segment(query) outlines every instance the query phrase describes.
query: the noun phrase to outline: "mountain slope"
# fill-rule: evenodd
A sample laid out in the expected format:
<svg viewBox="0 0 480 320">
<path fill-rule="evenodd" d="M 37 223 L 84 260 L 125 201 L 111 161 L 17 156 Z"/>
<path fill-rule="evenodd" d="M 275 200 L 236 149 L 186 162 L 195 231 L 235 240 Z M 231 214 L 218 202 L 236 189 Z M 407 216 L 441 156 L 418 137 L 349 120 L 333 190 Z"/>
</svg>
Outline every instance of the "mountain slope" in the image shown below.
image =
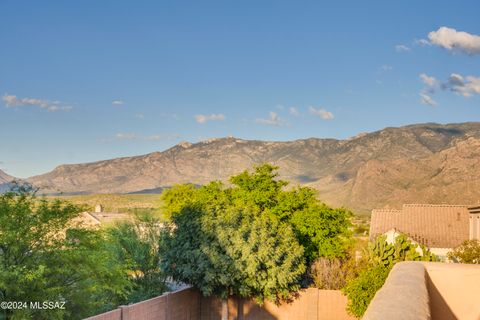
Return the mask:
<svg viewBox="0 0 480 320">
<path fill-rule="evenodd" d="M 215 179 L 223 180 L 234 174 L 252 167 L 255 163 L 270 162 L 279 166 L 281 177 L 297 184 L 307 184 L 319 190 L 321 198 L 329 204 L 346 206 L 358 211 L 365 212 L 375 207 L 398 206 L 405 202 L 460 203 L 476 203 L 480 198 L 480 122 L 447 125 L 425 124 L 385 129 L 346 140 L 324 139 L 313 138 L 288 142 L 249 141 L 233 138 L 213 139 L 194 144 L 182 143 L 168 150 L 135 157 L 121 158 L 91 163 L 59 166 L 50 173 L 30 178 L 29 181 L 49 192 L 124 193 L 164 187 L 187 182 L 202 184 Z"/>
<path fill-rule="evenodd" d="M 10 182 L 14 180 L 15 178 L 5 173 L 4 171 L 0 170 L 0 184 L 2 184 Z"/>
<path fill-rule="evenodd" d="M 15 178 L 7 174 L 1 170 L 0 171 L 0 192 L 4 192 L 6 190 L 10 188 L 11 184 L 10 182 L 11 182 L 16 179 Z"/>
</svg>

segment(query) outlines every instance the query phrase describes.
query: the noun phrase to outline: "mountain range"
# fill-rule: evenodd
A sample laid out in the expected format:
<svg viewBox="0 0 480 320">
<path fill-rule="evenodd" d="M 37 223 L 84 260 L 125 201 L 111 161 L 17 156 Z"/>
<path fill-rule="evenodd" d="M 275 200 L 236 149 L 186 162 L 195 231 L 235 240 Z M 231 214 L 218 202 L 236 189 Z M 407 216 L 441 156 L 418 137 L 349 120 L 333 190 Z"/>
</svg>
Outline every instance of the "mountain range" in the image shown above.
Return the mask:
<svg viewBox="0 0 480 320">
<path fill-rule="evenodd" d="M 26 180 L 48 193 L 127 193 L 154 192 L 179 183 L 203 184 L 213 180 L 227 180 L 229 176 L 251 168 L 256 164 L 267 162 L 279 166 L 280 177 L 289 181 L 293 185 L 307 185 L 318 190 L 320 199 L 333 206 L 344 206 L 360 213 L 368 212 L 373 208 L 398 207 L 405 203 L 430 203 L 475 204 L 480 200 L 480 122 L 441 125 L 432 123 L 411 125 L 397 128 L 388 128 L 370 133 L 364 133 L 346 140 L 312 138 L 285 142 L 246 140 L 231 137 L 206 140 L 198 143 L 183 142 L 167 150 L 134 157 L 127 157 L 82 164 L 61 165 L 48 173 L 32 177 Z M 0 183 L 9 181 L 10 177 L 0 171 Z"/>
</svg>

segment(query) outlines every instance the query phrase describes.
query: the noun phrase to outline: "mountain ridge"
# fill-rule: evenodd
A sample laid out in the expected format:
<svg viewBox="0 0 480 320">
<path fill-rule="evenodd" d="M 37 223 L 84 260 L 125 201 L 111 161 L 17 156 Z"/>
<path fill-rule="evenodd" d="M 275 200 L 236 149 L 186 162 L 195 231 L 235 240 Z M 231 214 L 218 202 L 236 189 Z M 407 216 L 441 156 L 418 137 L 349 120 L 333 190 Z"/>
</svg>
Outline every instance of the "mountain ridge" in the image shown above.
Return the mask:
<svg viewBox="0 0 480 320">
<path fill-rule="evenodd" d="M 182 142 L 168 149 L 134 157 L 125 157 L 80 164 L 62 165 L 47 173 L 29 178 L 28 181 L 46 192 L 117 193 L 129 193 L 152 189 L 163 188 L 179 183 L 203 184 L 213 180 L 225 180 L 230 176 L 263 162 L 269 162 L 280 167 L 280 177 L 289 181 L 294 185 L 307 185 L 319 190 L 319 197 L 330 205 L 349 207 L 356 211 L 366 212 L 375 207 L 398 206 L 406 202 L 425 202 L 438 203 L 443 201 L 476 203 L 480 197 L 480 187 L 476 181 L 480 181 L 480 153 L 480 122 L 468 122 L 456 124 L 440 124 L 430 123 L 388 128 L 342 140 L 312 138 L 284 141 L 245 140 L 233 137 L 210 139 L 196 143 Z M 459 192 L 463 188 L 467 191 Z"/>
</svg>

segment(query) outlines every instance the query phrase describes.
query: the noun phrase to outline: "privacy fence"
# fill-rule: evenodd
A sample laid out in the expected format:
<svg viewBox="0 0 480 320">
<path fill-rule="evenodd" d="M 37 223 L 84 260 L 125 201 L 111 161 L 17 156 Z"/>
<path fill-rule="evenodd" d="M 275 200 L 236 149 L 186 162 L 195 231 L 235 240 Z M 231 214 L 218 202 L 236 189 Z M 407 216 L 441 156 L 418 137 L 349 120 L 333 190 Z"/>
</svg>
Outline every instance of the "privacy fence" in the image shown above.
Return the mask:
<svg viewBox="0 0 480 320">
<path fill-rule="evenodd" d="M 290 303 L 285 303 L 278 305 L 267 301 L 262 307 L 250 299 L 232 298 L 228 300 L 229 320 L 351 320 L 355 319 L 347 314 L 345 310 L 347 302 L 346 298 L 339 290 L 322 290 L 310 288 L 300 292 L 297 298 Z M 88 318 L 88 320 L 221 320 L 222 306 L 221 300 L 214 298 L 205 298 L 197 291 L 191 288 L 187 288 L 134 304 L 121 307 L 109 312 Z"/>
</svg>

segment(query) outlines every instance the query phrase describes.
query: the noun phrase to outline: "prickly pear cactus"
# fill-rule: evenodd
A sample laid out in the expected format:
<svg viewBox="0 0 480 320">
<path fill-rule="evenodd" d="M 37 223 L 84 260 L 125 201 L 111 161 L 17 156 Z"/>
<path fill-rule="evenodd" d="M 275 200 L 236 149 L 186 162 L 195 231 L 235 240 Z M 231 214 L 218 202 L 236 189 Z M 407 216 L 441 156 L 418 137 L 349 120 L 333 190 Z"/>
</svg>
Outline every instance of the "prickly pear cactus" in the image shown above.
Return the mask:
<svg viewBox="0 0 480 320">
<path fill-rule="evenodd" d="M 406 235 L 401 234 L 395 238 L 395 243 L 389 244 L 386 240 L 386 236 L 379 236 L 374 241 L 369 243 L 367 255 L 368 255 L 372 264 L 377 265 L 382 265 L 386 267 L 391 267 L 396 263 L 402 261 L 437 261 L 436 256 L 423 246 L 411 242 Z"/>
</svg>

